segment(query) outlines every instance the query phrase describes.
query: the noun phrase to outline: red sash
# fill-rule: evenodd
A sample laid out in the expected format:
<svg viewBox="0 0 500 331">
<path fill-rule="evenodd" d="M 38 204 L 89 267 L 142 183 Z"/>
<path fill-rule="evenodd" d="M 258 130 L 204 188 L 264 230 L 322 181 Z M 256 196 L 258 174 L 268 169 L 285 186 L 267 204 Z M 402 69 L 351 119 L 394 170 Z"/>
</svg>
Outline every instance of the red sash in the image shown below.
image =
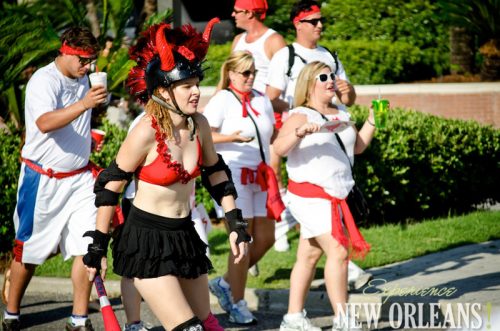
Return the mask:
<svg viewBox="0 0 500 331">
<path fill-rule="evenodd" d="M 249 183 L 256 183 L 260 186 L 262 191 L 267 191 L 267 196 L 266 205 L 268 218 L 277 220 L 279 223 L 281 220 L 281 214 L 286 208 L 282 200 L 276 176 L 272 168 L 262 161 L 258 166 L 257 170 L 253 170 L 248 168 L 242 168 L 241 179 L 242 185 L 246 185 Z"/>
<path fill-rule="evenodd" d="M 329 200 L 331 204 L 332 221 L 331 219 L 332 230 L 331 234 L 342 246 L 352 248 L 355 257 L 364 258 L 370 249 L 370 245 L 366 242 L 357 227 L 351 213 L 347 203 L 345 199 L 339 199 L 330 195 L 321 187 L 307 182 L 303 183 L 297 183 L 289 179 L 288 186 L 288 191 L 298 196 L 306 198 L 319 198 Z M 338 208 L 340 206 L 349 238 L 346 237 L 342 224 Z"/>
<path fill-rule="evenodd" d="M 82 168 L 67 172 L 54 172 L 53 169 L 49 168 L 46 170 L 29 160 L 24 158 L 21 158 L 22 162 L 23 162 L 30 168 L 36 172 L 47 176 L 51 178 L 61 179 L 76 175 L 91 169 L 90 163 L 83 167 Z"/>
<path fill-rule="evenodd" d="M 54 172 L 53 169 L 49 168 L 46 170 L 29 160 L 21 157 L 22 162 L 23 162 L 30 168 L 36 172 L 47 176 L 51 178 L 61 179 L 76 175 L 84 172 L 88 170 L 92 172 L 93 177 L 96 178 L 103 169 L 90 161 L 87 165 L 79 169 L 67 172 Z M 112 226 L 115 228 L 124 223 L 124 216 L 120 205 L 117 205 L 115 211 L 112 222 Z"/>
</svg>

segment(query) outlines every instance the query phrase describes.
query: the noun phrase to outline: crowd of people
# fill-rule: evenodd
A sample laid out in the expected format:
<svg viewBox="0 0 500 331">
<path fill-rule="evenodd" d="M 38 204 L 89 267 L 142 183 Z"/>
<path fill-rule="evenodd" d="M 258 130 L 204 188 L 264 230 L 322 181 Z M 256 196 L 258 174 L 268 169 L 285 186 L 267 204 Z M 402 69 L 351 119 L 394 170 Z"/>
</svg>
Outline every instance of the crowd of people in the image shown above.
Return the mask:
<svg viewBox="0 0 500 331">
<path fill-rule="evenodd" d="M 223 330 L 210 310 L 209 291 L 215 295 L 232 324 L 251 325 L 258 322 L 248 307 L 244 296 L 248 272 L 258 275 L 258 262 L 279 239 L 286 243 L 286 232 L 295 226 L 301 229 L 296 259 L 291 273 L 289 305 L 280 327 L 281 331 L 321 330 L 309 321 L 304 305 L 320 256 L 326 255 L 325 284 L 334 315 L 333 330 L 349 330 L 357 323 L 345 313 L 349 286 L 360 288 L 371 276 L 350 261 L 351 256 L 365 257 L 370 248 L 357 228 L 345 199 L 354 185 L 352 170 L 355 154 L 362 153 L 370 143 L 375 131 L 372 110 L 359 132 L 352 123 L 335 133 L 321 129 L 329 121 L 351 122 L 347 106 L 355 104 L 356 94 L 336 53 L 318 45 L 324 22 L 319 4 L 313 0 L 299 0 L 292 8 L 290 20 L 296 30 L 296 40 L 288 46 L 281 35 L 264 24 L 267 8 L 267 0 L 236 0 L 232 12 L 237 27 L 245 31 L 234 38 L 231 53 L 222 66 L 217 90 L 201 113 L 198 108 L 203 71 L 202 64 L 208 51 L 211 31 L 218 19 L 211 20 L 202 34 L 190 28 L 175 28 L 165 23 L 150 26 L 130 50 L 130 56 L 137 64 L 129 73 L 127 87 L 132 97 L 143 105 L 144 112 L 135 119 L 114 160 L 104 169 L 99 169 L 88 160 L 92 149 L 90 119 L 93 108 L 106 104 L 109 94 L 103 86 L 89 86 L 88 74 L 100 50 L 96 39 L 86 28 L 71 28 L 62 34 L 59 54 L 53 62 L 35 72 L 27 85 L 25 115 L 26 128 L 14 221 L 16 232 L 5 311 L 1 315 L 1 330 L 21 330 L 20 308 L 22 299 L 37 266 L 59 252 L 65 260 L 72 257 L 73 310 L 65 326 L 65 330 L 95 330 L 87 314 L 91 285 L 96 275 L 106 276 L 107 252 L 111 240 L 114 272 L 122 277 L 122 298 L 127 318 L 124 331 L 148 330 L 140 318 L 140 302 L 145 301 L 166 330 Z M 208 272 L 213 268 L 209 258 L 206 233 L 196 226 L 200 218 L 194 203 L 194 181 L 198 176 L 214 200 L 218 217 L 224 218 L 231 250 L 225 272 L 209 281 Z M 123 223 L 112 230 L 111 222 L 120 204 L 125 215 Z M 287 157 L 288 183 L 283 183 L 280 175 L 282 157 Z M 126 189 L 124 197 L 120 202 L 120 194 Z"/>
</svg>

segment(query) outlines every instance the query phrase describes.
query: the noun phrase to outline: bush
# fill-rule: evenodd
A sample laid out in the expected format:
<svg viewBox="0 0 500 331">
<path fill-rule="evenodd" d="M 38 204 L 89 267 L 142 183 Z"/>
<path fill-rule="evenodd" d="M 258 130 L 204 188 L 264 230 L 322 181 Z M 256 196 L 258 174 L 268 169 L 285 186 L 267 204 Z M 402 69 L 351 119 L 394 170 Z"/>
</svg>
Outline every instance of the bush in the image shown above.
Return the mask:
<svg viewBox="0 0 500 331">
<path fill-rule="evenodd" d="M 370 223 L 375 224 L 432 218 L 468 212 L 485 203 L 500 202 L 500 192 L 496 186 L 500 181 L 500 130 L 471 121 L 449 120 L 414 111 L 401 109 L 393 109 L 390 114 L 386 129 L 378 130 L 369 148 L 362 154 L 357 156 L 354 169 L 357 183 L 365 194 L 372 212 Z M 21 132 L 13 131 L 13 134 L 0 134 L 0 154 L 3 170 L 0 174 L 0 183 L 2 191 L 0 202 L 2 213 L 0 217 L 0 253 L 10 250 L 14 235 L 12 217 L 15 208 L 21 138 Z M 93 153 L 91 158 L 96 164 L 105 167 L 115 158 L 120 145 L 126 135 L 126 131 L 106 122 L 100 127 L 107 132 L 103 150 L 99 153 Z M 209 195 L 197 180 L 196 200 L 205 204 L 208 213 L 213 210 L 213 204 Z M 367 115 L 367 108 L 356 106 L 351 108 L 357 127 L 361 127 Z M 286 172 L 282 175 L 286 180 Z"/>
<path fill-rule="evenodd" d="M 13 216 L 15 207 L 19 174 L 20 168 L 20 153 L 22 137 L 22 132 L 17 130 L 10 126 L 11 134 L 7 134 L 6 132 L 0 131 L 0 158 L 2 162 L 2 170 L 0 174 L 0 188 L 1 192 L 0 205 L 0 234 L 2 240 L 0 240 L 0 253 L 4 253 L 12 248 L 14 236 Z"/>
<path fill-rule="evenodd" d="M 227 43 L 222 45 L 210 45 L 209 49 L 207 54 L 206 61 L 203 66 L 206 70 L 204 72 L 205 76 L 200 85 L 207 86 L 216 86 L 219 80 L 220 76 L 220 70 L 222 63 L 226 60 L 229 55 L 231 51 L 231 43 Z"/>
<path fill-rule="evenodd" d="M 434 218 L 451 214 L 460 214 L 473 210 L 480 204 L 500 202 L 500 192 L 496 186 L 500 181 L 500 131 L 489 126 L 482 126 L 473 121 L 450 120 L 410 110 L 394 109 L 390 113 L 387 128 L 378 130 L 369 148 L 362 154 L 356 157 L 355 172 L 357 183 L 365 194 L 372 212 L 371 222 L 376 223 L 397 222 L 410 219 Z M 367 108 L 351 107 L 359 128 L 367 115 Z"/>
</svg>

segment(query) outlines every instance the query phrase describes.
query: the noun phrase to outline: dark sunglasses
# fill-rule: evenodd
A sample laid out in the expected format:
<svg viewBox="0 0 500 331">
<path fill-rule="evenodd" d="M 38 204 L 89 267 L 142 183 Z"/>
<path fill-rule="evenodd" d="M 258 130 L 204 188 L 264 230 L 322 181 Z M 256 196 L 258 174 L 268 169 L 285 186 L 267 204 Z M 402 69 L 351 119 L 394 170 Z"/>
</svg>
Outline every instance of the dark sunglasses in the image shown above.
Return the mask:
<svg viewBox="0 0 500 331">
<path fill-rule="evenodd" d="M 326 18 L 322 17 L 321 18 L 307 19 L 300 20 L 300 22 L 303 22 L 312 24 L 313 26 L 317 26 L 318 22 L 321 22 L 323 26 L 324 22 L 325 24 L 325 19 Z"/>
<path fill-rule="evenodd" d="M 333 81 L 335 81 L 335 74 L 332 72 L 331 72 L 328 74 L 322 73 L 317 75 L 315 78 L 321 82 L 326 82 L 330 80 Z"/>
<path fill-rule="evenodd" d="M 245 10 L 241 10 L 233 9 L 233 13 L 235 13 L 235 15 L 241 13 L 246 13 L 249 11 Z"/>
<path fill-rule="evenodd" d="M 242 72 L 237 72 L 246 78 L 250 77 L 250 75 L 254 75 L 254 77 L 256 76 L 257 72 L 257 70 L 246 70 Z"/>
<path fill-rule="evenodd" d="M 80 64 L 80 65 L 84 66 L 88 64 L 95 63 L 96 59 L 95 57 L 91 58 L 80 57 L 79 55 L 75 55 L 78 57 Z"/>
</svg>

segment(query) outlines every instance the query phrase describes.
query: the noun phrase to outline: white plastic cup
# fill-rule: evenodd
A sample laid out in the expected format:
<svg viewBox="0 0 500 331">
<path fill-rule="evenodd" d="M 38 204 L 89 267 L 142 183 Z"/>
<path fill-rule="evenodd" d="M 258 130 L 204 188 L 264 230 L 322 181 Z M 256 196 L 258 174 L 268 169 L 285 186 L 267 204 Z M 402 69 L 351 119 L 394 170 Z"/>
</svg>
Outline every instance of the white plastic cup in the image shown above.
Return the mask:
<svg viewBox="0 0 500 331">
<path fill-rule="evenodd" d="M 105 72 L 93 72 L 95 73 L 91 73 L 89 76 L 90 83 L 92 87 L 100 85 L 107 89 L 107 73 Z"/>
</svg>

